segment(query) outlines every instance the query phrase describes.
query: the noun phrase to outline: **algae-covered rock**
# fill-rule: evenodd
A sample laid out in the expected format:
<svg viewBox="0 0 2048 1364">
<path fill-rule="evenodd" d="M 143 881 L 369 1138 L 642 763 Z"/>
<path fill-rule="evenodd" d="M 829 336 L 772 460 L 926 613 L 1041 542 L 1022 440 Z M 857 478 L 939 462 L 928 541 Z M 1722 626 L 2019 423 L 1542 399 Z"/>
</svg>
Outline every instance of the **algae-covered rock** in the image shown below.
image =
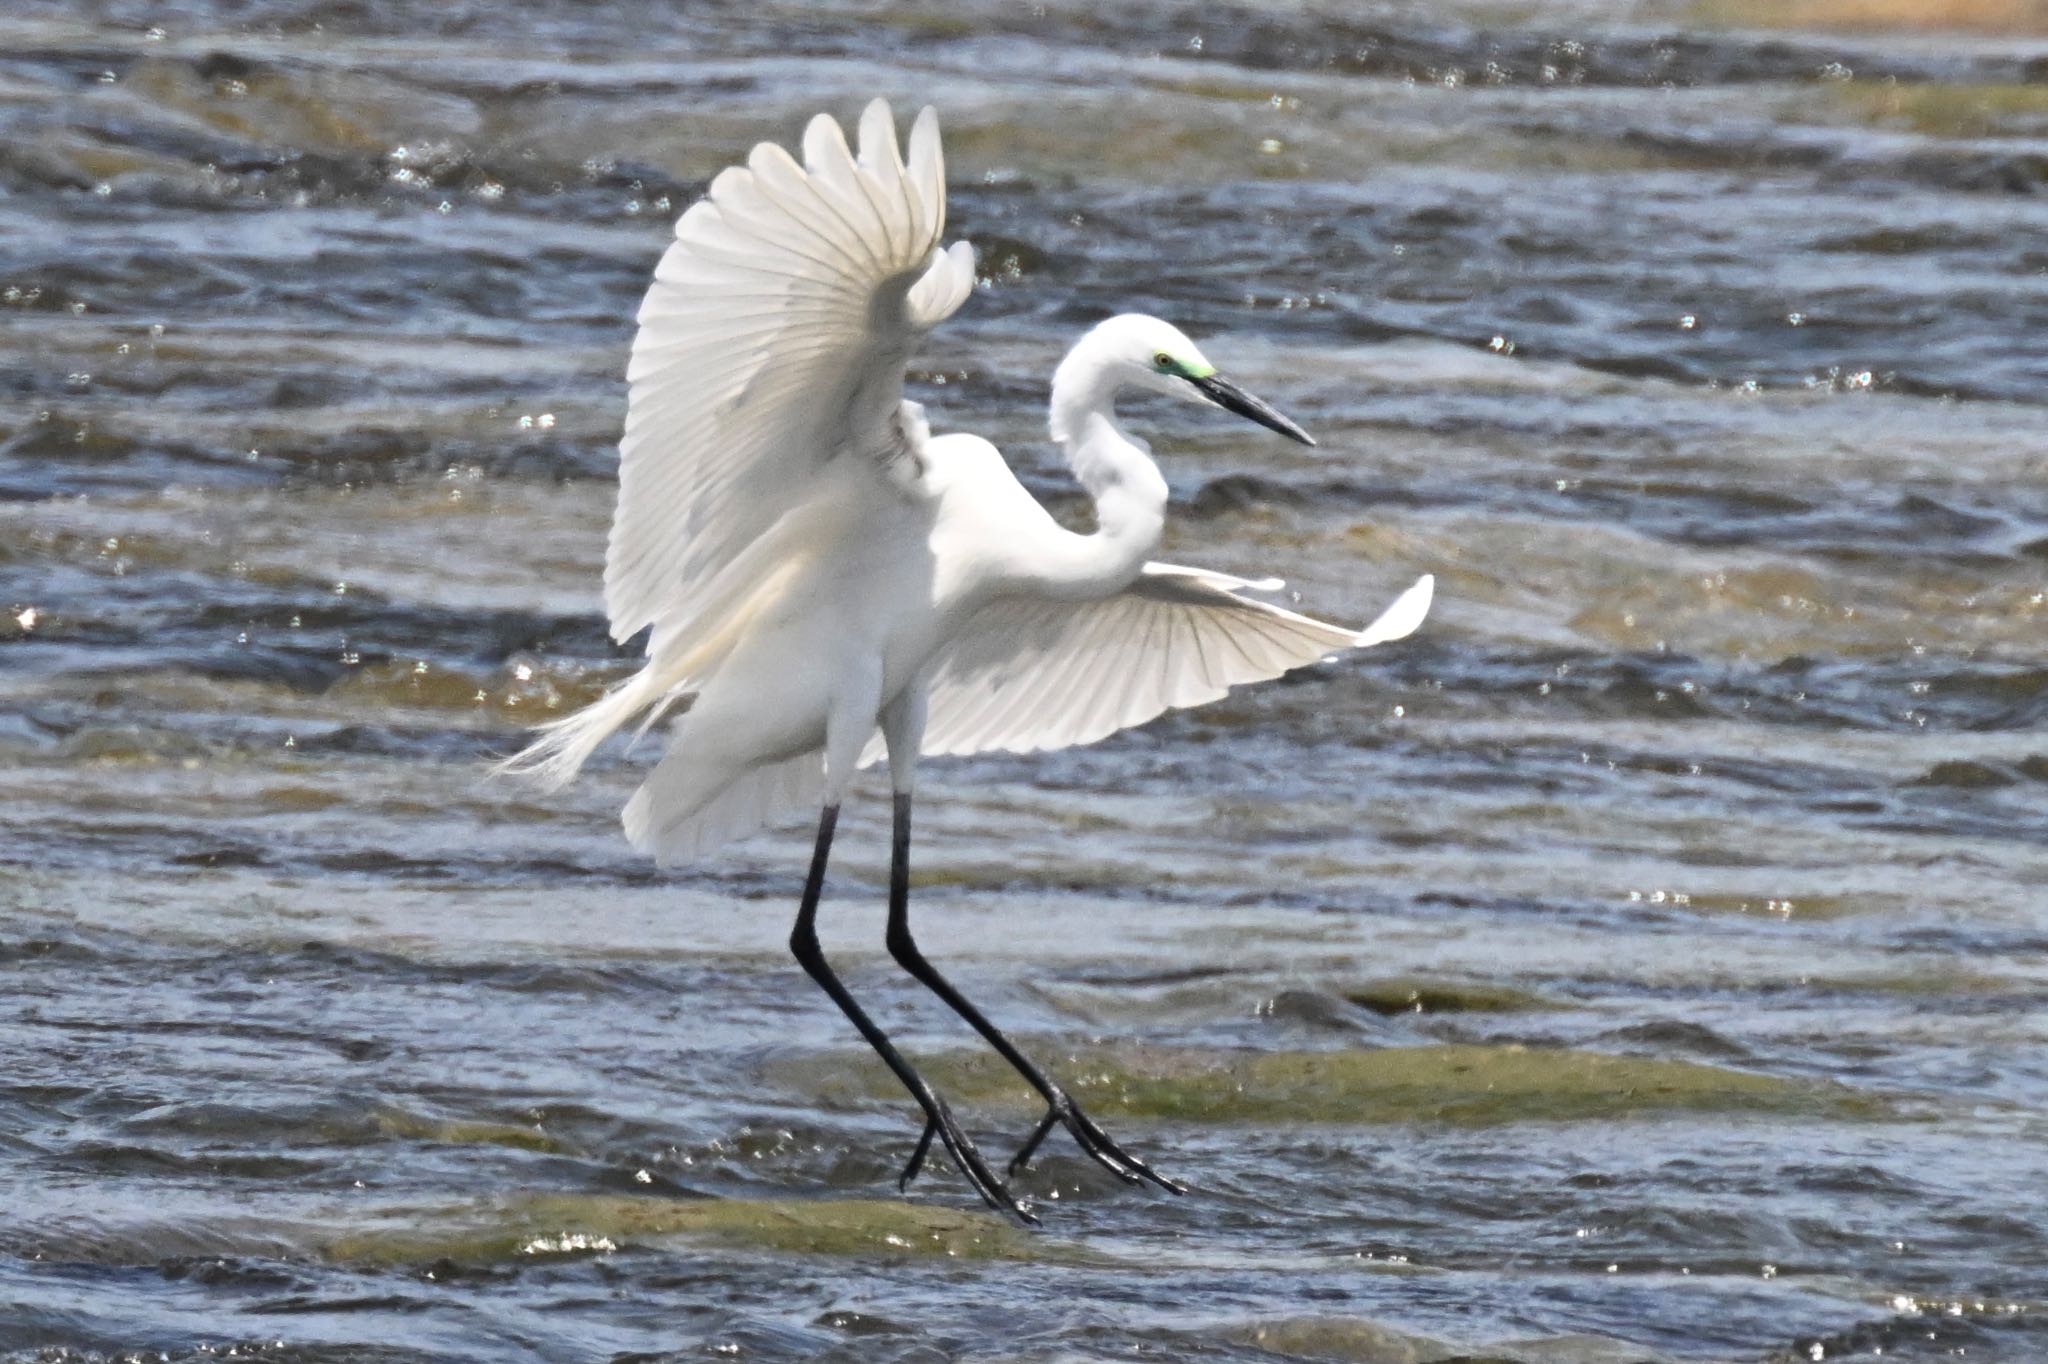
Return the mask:
<svg viewBox="0 0 2048 1364">
<path fill-rule="evenodd" d="M 490 1262 L 615 1250 L 626 1244 L 662 1238 L 682 1238 L 741 1248 L 827 1255 L 924 1255 L 974 1259 L 1101 1261 L 1101 1257 L 1051 1237 L 1030 1235 L 993 1214 L 890 1200 L 795 1200 L 697 1199 L 559 1194 L 493 1205 L 397 1211 L 382 1218 L 379 1224 L 338 1234 L 321 1248 L 328 1259 L 374 1265 Z"/>
<path fill-rule="evenodd" d="M 1416 977 L 1398 977 L 1366 982 L 1343 991 L 1346 1000 L 1379 1014 L 1483 1012 L 1525 1012 L 1555 1009 L 1562 1006 L 1536 993 L 1511 986 L 1433 980 Z"/>
<path fill-rule="evenodd" d="M 1261 1350 L 1286 1357 L 1357 1364 L 1433 1364 L 1437 1361 L 1471 1358 L 1468 1352 L 1436 1340 L 1407 1333 L 1365 1318 L 1340 1317 L 1302 1317 L 1253 1322 L 1230 1333 L 1238 1340 Z"/>
<path fill-rule="evenodd" d="M 1878 1102 L 1845 1089 L 1695 1062 L 1614 1055 L 1560 1048 L 1470 1044 L 1357 1050 L 1241 1052 L 1136 1045 L 1052 1059 L 1052 1069 L 1091 1112 L 1218 1123 L 1439 1122 L 1476 1126 L 1529 1120 L 1572 1121 L 1680 1110 L 1856 1115 L 1875 1111 Z M 899 1093 L 887 1071 L 866 1057 L 834 1052 L 787 1060 L 774 1067 L 778 1080 L 844 1105 Z M 920 1059 L 921 1070 L 956 1102 L 1036 1108 L 1037 1100 L 992 1053 L 956 1052 Z"/>
<path fill-rule="evenodd" d="M 2048 1000 L 2048 982 L 1980 971 L 1948 961 L 1928 961 L 1909 969 L 1801 979 L 1797 988 L 1821 995 L 1879 994 L 1945 1000 L 1969 1007 L 2025 1006 Z"/>
<path fill-rule="evenodd" d="M 1858 120 L 1903 128 L 1929 136 L 1972 138 L 1999 137 L 2039 137 L 2048 132 L 2048 87 L 2037 85 L 1962 84 L 1886 85 L 1856 83 L 1829 87 L 1830 97 L 1842 110 Z"/>
<path fill-rule="evenodd" d="M 1315 1316 L 1252 1322 L 1229 1333 L 1236 1339 L 1267 1352 L 1293 1359 L 1327 1361 L 1331 1364 L 1660 1364 L 1662 1356 L 1619 1340 L 1589 1334 L 1525 1339 L 1466 1347 L 1409 1333 L 1363 1317 Z"/>
</svg>

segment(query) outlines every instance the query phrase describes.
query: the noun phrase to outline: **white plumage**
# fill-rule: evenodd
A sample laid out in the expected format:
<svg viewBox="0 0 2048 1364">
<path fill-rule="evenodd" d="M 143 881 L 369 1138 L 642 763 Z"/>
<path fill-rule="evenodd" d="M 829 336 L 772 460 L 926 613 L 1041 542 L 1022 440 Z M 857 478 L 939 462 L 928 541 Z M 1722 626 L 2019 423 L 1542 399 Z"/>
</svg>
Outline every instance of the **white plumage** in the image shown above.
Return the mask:
<svg viewBox="0 0 2048 1364">
<path fill-rule="evenodd" d="M 984 605 L 941 650 L 928 674 L 929 716 L 922 747 L 925 755 L 963 755 L 992 750 L 1034 752 L 1090 743 L 1174 709 L 1217 700 L 1235 685 L 1266 679 L 1340 652 L 1412 633 L 1428 607 L 1428 587 L 1415 586 L 1365 632 L 1335 626 L 1240 595 L 1283 586 L 1276 579 L 1258 583 L 1202 570 L 1148 562 L 1132 585 L 1113 595 L 1082 603 L 1017 595 Z M 879 735 L 863 755 L 864 763 L 886 756 Z"/>
<path fill-rule="evenodd" d="M 745 168 L 729 168 L 712 181 L 708 196 L 683 214 L 642 305 L 628 373 L 630 396 L 622 453 L 620 496 L 605 569 L 605 599 L 614 637 L 622 641 L 647 625 L 686 625 L 702 588 L 783 514 L 813 494 L 818 470 L 842 453 L 892 459 L 901 449 L 888 427 L 901 398 L 903 366 L 921 336 L 960 305 L 974 284 L 970 250 L 934 256 L 944 224 L 943 169 L 935 114 L 928 108 L 913 128 L 909 166 L 900 158 L 888 109 L 878 102 L 862 118 L 860 159 L 856 164 L 835 121 L 821 114 L 805 131 L 803 167 L 772 143 L 758 145 Z"/>
<path fill-rule="evenodd" d="M 965 241 L 941 250 L 946 205 L 936 113 L 921 112 L 902 158 L 887 105 L 877 100 L 862 115 L 857 158 L 830 117 L 818 115 L 804 132 L 802 164 L 765 142 L 681 217 L 638 315 L 617 507 L 605 568 L 605 603 L 615 639 L 650 628 L 646 668 L 503 765 L 563 783 L 612 732 L 690 699 L 663 760 L 626 810 L 628 836 L 664 863 L 684 862 L 843 788 L 850 767 L 883 758 L 882 709 L 920 690 L 930 713 L 921 752 L 1035 751 L 1083 743 L 1341 651 L 1407 635 L 1427 612 L 1426 578 L 1363 632 L 1323 623 L 1245 596 L 1254 583 L 1145 561 L 1163 515 L 1164 487 L 1143 448 L 1114 423 L 1114 390 L 1136 385 L 1179 391 L 1187 373 L 1160 374 L 1155 354 L 1205 379 L 1214 372 L 1187 338 L 1156 318 L 1114 318 L 1077 347 L 1055 381 L 1055 432 L 1100 505 L 1100 531 L 1077 537 L 1054 524 L 984 441 L 927 435 L 922 411 L 902 399 L 903 369 L 920 340 L 972 293 L 974 256 Z M 841 669 L 855 672 L 862 732 L 828 749 L 833 712 L 849 710 Z M 794 709 L 761 714 L 769 695 Z"/>
<path fill-rule="evenodd" d="M 1096 530 L 1081 535 L 1060 527 L 1018 483 L 994 446 L 972 434 L 930 436 L 922 409 L 902 398 L 904 367 L 921 340 L 973 292 L 973 253 L 964 241 L 944 249 L 944 166 L 934 111 L 918 115 L 903 159 L 888 106 L 877 100 L 861 116 L 857 157 L 828 116 L 810 121 L 800 164 L 769 143 L 720 176 L 681 218 L 638 315 L 615 518 L 604 571 L 605 605 L 616 640 L 647 630 L 646 666 L 500 766 L 565 783 L 611 733 L 670 719 L 667 749 L 623 812 L 628 838 L 665 865 L 700 858 L 725 841 L 804 808 L 821 809 L 819 839 L 791 946 L 924 1107 L 928 1128 L 904 1178 L 918 1170 L 935 1135 L 990 1203 L 1029 1218 L 931 1090 L 852 1000 L 819 953 L 813 924 L 838 805 L 855 768 L 887 757 L 897 795 L 888 946 L 896 957 L 985 1036 L 1046 1097 L 1050 1110 L 1012 1165 L 1020 1165 L 1056 1121 L 1119 1177 L 1179 1189 L 1118 1147 L 919 955 L 908 926 L 909 797 L 918 755 L 1052 749 L 1081 743 L 1332 655 L 1408 635 L 1428 611 L 1432 580 L 1424 576 L 1363 632 L 1317 621 L 1252 596 L 1279 586 L 1148 561 L 1163 528 L 1168 489 L 1146 447 L 1117 422 L 1117 393 L 1142 387 L 1213 403 L 1310 445 L 1306 432 L 1220 376 L 1190 339 L 1160 319 L 1126 314 L 1096 326 L 1065 357 L 1053 380 L 1051 431 L 1095 505 Z"/>
</svg>

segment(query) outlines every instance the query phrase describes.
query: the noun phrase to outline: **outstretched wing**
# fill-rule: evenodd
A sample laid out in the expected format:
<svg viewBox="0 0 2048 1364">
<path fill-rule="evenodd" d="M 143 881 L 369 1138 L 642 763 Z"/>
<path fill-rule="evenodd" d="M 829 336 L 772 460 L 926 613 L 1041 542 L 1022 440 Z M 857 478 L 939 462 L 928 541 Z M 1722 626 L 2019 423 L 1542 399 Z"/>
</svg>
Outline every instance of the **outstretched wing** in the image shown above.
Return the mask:
<svg viewBox="0 0 2048 1364">
<path fill-rule="evenodd" d="M 891 110 L 877 99 L 861 115 L 857 160 L 834 119 L 819 114 L 804 132 L 802 165 L 768 142 L 714 179 L 705 198 L 683 214 L 642 305 L 628 372 L 630 399 L 621 451 L 620 491 L 606 559 L 605 602 L 613 637 L 622 641 L 655 620 L 688 618 L 695 593 L 787 510 L 806 499 L 818 470 L 837 457 L 869 458 L 885 466 L 906 452 L 897 419 L 904 365 L 920 337 L 960 305 L 974 285 L 971 247 L 939 250 L 945 210 L 943 163 L 935 111 L 924 108 L 911 130 L 907 165 L 899 151 Z"/>
<path fill-rule="evenodd" d="M 961 755 L 991 750 L 1038 751 L 1089 743 L 1166 711 L 1216 700 L 1231 687 L 1271 678 L 1341 652 L 1405 637 L 1419 626 L 1430 605 L 1434 578 L 1421 577 L 1361 632 L 1326 623 L 1242 595 L 1245 590 L 1275 587 L 1202 570 L 1150 563 L 1130 588 L 1104 599 L 1078 602 L 1031 598 L 1004 598 L 979 609 L 941 652 L 930 675 L 928 716 L 922 748 L 924 755 Z M 877 761 L 885 752 L 878 738 L 863 756 Z"/>
</svg>

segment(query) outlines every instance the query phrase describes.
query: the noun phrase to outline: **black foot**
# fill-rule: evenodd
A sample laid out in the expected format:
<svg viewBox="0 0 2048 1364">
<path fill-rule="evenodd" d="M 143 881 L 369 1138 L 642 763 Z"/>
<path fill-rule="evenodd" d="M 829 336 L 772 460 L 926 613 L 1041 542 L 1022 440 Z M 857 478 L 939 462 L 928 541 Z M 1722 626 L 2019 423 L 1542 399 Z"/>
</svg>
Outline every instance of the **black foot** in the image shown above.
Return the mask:
<svg viewBox="0 0 2048 1364">
<path fill-rule="evenodd" d="M 913 1154 L 899 1179 L 899 1191 L 906 1191 L 910 1183 L 923 1168 L 935 1136 L 941 1140 L 957 1168 L 990 1207 L 1010 1215 L 1027 1225 L 1036 1226 L 1041 1222 L 1010 1191 L 1004 1182 L 996 1176 L 964 1130 L 960 1128 L 942 1099 L 934 1096 L 935 1108 L 928 1112 L 926 1125 Z"/>
<path fill-rule="evenodd" d="M 1152 1170 L 1142 1161 L 1126 1152 L 1062 1091 L 1055 1089 L 1048 1109 L 1009 1164 L 1009 1173 L 1013 1176 L 1024 1169 L 1033 1154 L 1056 1125 L 1063 1125 L 1072 1135 L 1085 1154 L 1129 1184 L 1150 1183 L 1172 1194 L 1185 1194 L 1185 1186 Z"/>
</svg>

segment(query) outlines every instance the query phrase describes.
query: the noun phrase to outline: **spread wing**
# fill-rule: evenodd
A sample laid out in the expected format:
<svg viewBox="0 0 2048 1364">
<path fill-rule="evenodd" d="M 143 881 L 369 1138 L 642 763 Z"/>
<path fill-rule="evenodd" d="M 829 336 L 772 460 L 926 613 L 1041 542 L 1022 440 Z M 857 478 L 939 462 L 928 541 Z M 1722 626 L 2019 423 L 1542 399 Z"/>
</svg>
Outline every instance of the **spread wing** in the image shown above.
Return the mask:
<svg viewBox="0 0 2048 1364">
<path fill-rule="evenodd" d="M 877 99 L 861 115 L 857 160 L 834 119 L 819 114 L 804 132 L 802 164 L 767 142 L 713 180 L 706 197 L 683 214 L 640 310 L 628 373 L 630 398 L 621 452 L 619 495 L 603 579 L 612 636 L 622 641 L 657 619 L 687 619 L 715 573 L 810 492 L 819 469 L 836 458 L 865 458 L 885 467 L 907 451 L 898 419 L 904 365 L 921 336 L 958 307 L 973 287 L 973 255 L 965 242 L 940 251 L 945 209 L 943 163 L 935 111 L 924 108 L 912 128 L 905 163 L 888 105 Z"/>
<path fill-rule="evenodd" d="M 1131 587 L 1106 599 L 1078 602 L 1031 598 L 1004 598 L 981 608 L 941 651 L 929 676 L 929 710 L 922 750 L 925 755 L 961 755 L 991 750 L 1038 751 L 1089 743 L 1167 711 L 1219 699 L 1231 687 L 1274 677 L 1340 652 L 1403 638 L 1418 628 L 1430 605 L 1434 578 L 1421 577 L 1361 632 L 1326 623 L 1242 595 L 1247 590 L 1273 587 L 1202 570 L 1150 563 Z M 862 756 L 866 763 L 886 753 L 878 737 Z"/>
</svg>

